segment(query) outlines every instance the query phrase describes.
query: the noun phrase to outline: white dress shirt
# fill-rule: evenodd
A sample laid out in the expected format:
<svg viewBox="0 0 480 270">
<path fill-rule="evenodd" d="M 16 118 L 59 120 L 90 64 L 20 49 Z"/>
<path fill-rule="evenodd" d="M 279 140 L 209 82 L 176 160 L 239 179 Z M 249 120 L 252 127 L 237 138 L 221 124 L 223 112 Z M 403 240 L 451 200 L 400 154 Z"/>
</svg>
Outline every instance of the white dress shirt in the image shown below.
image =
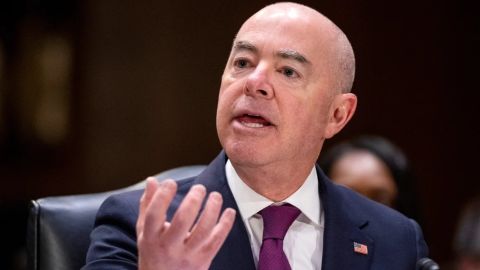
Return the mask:
<svg viewBox="0 0 480 270">
<path fill-rule="evenodd" d="M 229 159 L 225 165 L 227 181 L 237 204 L 248 234 L 256 267 L 257 266 L 263 234 L 263 221 L 261 215 L 257 213 L 264 208 L 272 204 L 281 204 L 288 203 L 298 208 L 302 212 L 290 227 L 285 236 L 283 249 L 293 270 L 300 270 L 321 269 L 323 249 L 324 219 L 323 209 L 321 205 L 318 188 L 318 179 L 316 171 L 314 167 L 302 186 L 288 198 L 281 202 L 275 203 L 256 192 L 243 182 L 236 172 Z"/>
</svg>

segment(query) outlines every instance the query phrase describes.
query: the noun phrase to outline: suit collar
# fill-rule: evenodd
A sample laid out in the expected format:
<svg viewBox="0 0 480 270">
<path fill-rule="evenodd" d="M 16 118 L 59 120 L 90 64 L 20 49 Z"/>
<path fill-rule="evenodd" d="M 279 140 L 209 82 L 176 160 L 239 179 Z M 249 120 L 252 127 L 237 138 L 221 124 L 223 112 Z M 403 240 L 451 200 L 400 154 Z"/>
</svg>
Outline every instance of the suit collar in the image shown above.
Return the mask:
<svg viewBox="0 0 480 270">
<path fill-rule="evenodd" d="M 353 209 L 351 204 L 347 204 L 348 198 L 348 194 L 341 191 L 341 188 L 332 183 L 317 165 L 317 170 L 319 181 L 319 191 L 322 204 L 324 208 L 325 220 L 324 240 L 322 266 L 323 270 L 369 269 L 374 253 L 374 241 L 363 230 L 368 224 L 368 220 Z M 354 251 L 354 242 L 366 246 L 369 253 L 365 255 Z"/>
<path fill-rule="evenodd" d="M 273 201 L 256 192 L 245 183 L 244 182 L 237 173 L 231 162 L 227 160 L 225 168 L 227 181 L 238 206 L 242 217 L 248 229 L 248 219 L 266 207 L 274 203 Z M 302 214 L 317 226 L 323 227 L 324 225 L 321 218 L 321 206 L 318 189 L 318 179 L 316 169 L 313 165 L 310 173 L 300 188 L 281 202 L 284 203 L 288 203 L 301 210 Z M 306 204 L 305 201 L 310 201 L 311 203 Z"/>
<path fill-rule="evenodd" d="M 195 183 L 202 184 L 206 187 L 207 192 L 218 191 L 223 197 L 223 209 L 230 207 L 236 210 L 236 218 L 232 229 L 224 243 L 211 265 L 210 269 L 216 269 L 220 270 L 227 269 L 236 269 L 255 270 L 255 265 L 247 232 L 233 195 L 227 183 L 225 172 L 225 165 L 227 158 L 223 150 L 209 165 L 201 174 L 196 177 Z"/>
</svg>

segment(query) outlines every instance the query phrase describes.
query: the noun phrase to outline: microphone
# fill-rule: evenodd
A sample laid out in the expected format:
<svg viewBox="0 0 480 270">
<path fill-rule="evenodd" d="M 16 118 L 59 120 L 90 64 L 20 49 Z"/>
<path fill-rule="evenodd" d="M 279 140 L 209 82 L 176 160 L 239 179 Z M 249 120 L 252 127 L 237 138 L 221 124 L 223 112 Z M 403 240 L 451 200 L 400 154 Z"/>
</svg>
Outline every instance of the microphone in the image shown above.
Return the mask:
<svg viewBox="0 0 480 270">
<path fill-rule="evenodd" d="M 437 263 L 435 263 L 432 259 L 428 258 L 423 258 L 419 260 L 418 260 L 416 265 L 416 269 L 419 270 L 438 270 L 440 269 Z"/>
</svg>

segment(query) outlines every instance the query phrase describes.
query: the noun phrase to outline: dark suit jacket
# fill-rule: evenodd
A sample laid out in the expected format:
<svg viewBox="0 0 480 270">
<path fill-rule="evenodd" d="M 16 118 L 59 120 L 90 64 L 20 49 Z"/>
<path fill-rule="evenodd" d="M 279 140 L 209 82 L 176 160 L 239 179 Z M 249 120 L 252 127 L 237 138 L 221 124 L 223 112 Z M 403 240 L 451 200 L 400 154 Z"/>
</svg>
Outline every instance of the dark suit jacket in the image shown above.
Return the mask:
<svg viewBox="0 0 480 270">
<path fill-rule="evenodd" d="M 345 188 L 332 184 L 317 165 L 320 196 L 325 213 L 325 225 L 322 270 L 363 270 L 367 269 L 378 270 L 413 270 L 418 259 L 427 256 L 428 250 L 420 228 L 414 221 L 389 208 L 367 199 Z M 139 190 L 112 196 L 105 201 L 98 213 L 94 229 L 91 234 L 91 244 L 87 257 L 87 265 L 82 269 L 137 269 L 137 254 L 135 225 L 138 215 L 139 200 L 143 191 Z M 255 269 L 254 263 L 248 236 L 236 203 L 227 182 L 224 169 L 227 158 L 223 152 L 199 175 L 178 181 L 178 192 L 168 211 L 167 216 L 170 220 L 186 193 L 193 184 L 203 184 L 209 191 L 219 191 L 223 196 L 224 208 L 229 207 L 237 209 L 237 216 L 233 228 L 219 252 L 213 260 L 210 269 L 235 270 Z M 368 255 L 354 252 L 353 242 L 368 246 Z"/>
</svg>

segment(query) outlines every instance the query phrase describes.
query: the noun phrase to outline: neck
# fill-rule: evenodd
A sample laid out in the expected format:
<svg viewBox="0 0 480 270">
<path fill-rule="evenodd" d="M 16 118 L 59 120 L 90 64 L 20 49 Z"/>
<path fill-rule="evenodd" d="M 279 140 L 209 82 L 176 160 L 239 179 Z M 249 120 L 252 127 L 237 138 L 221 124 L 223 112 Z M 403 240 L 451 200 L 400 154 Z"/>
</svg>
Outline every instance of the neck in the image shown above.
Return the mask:
<svg viewBox="0 0 480 270">
<path fill-rule="evenodd" d="M 313 160 L 311 163 L 295 164 L 297 166 L 288 165 L 290 166 L 274 166 L 270 165 L 262 166 L 244 166 L 231 162 L 240 178 L 251 188 L 256 192 L 269 199 L 275 202 L 283 201 L 299 189 L 303 184 L 310 173 L 313 166 L 315 166 Z"/>
</svg>

